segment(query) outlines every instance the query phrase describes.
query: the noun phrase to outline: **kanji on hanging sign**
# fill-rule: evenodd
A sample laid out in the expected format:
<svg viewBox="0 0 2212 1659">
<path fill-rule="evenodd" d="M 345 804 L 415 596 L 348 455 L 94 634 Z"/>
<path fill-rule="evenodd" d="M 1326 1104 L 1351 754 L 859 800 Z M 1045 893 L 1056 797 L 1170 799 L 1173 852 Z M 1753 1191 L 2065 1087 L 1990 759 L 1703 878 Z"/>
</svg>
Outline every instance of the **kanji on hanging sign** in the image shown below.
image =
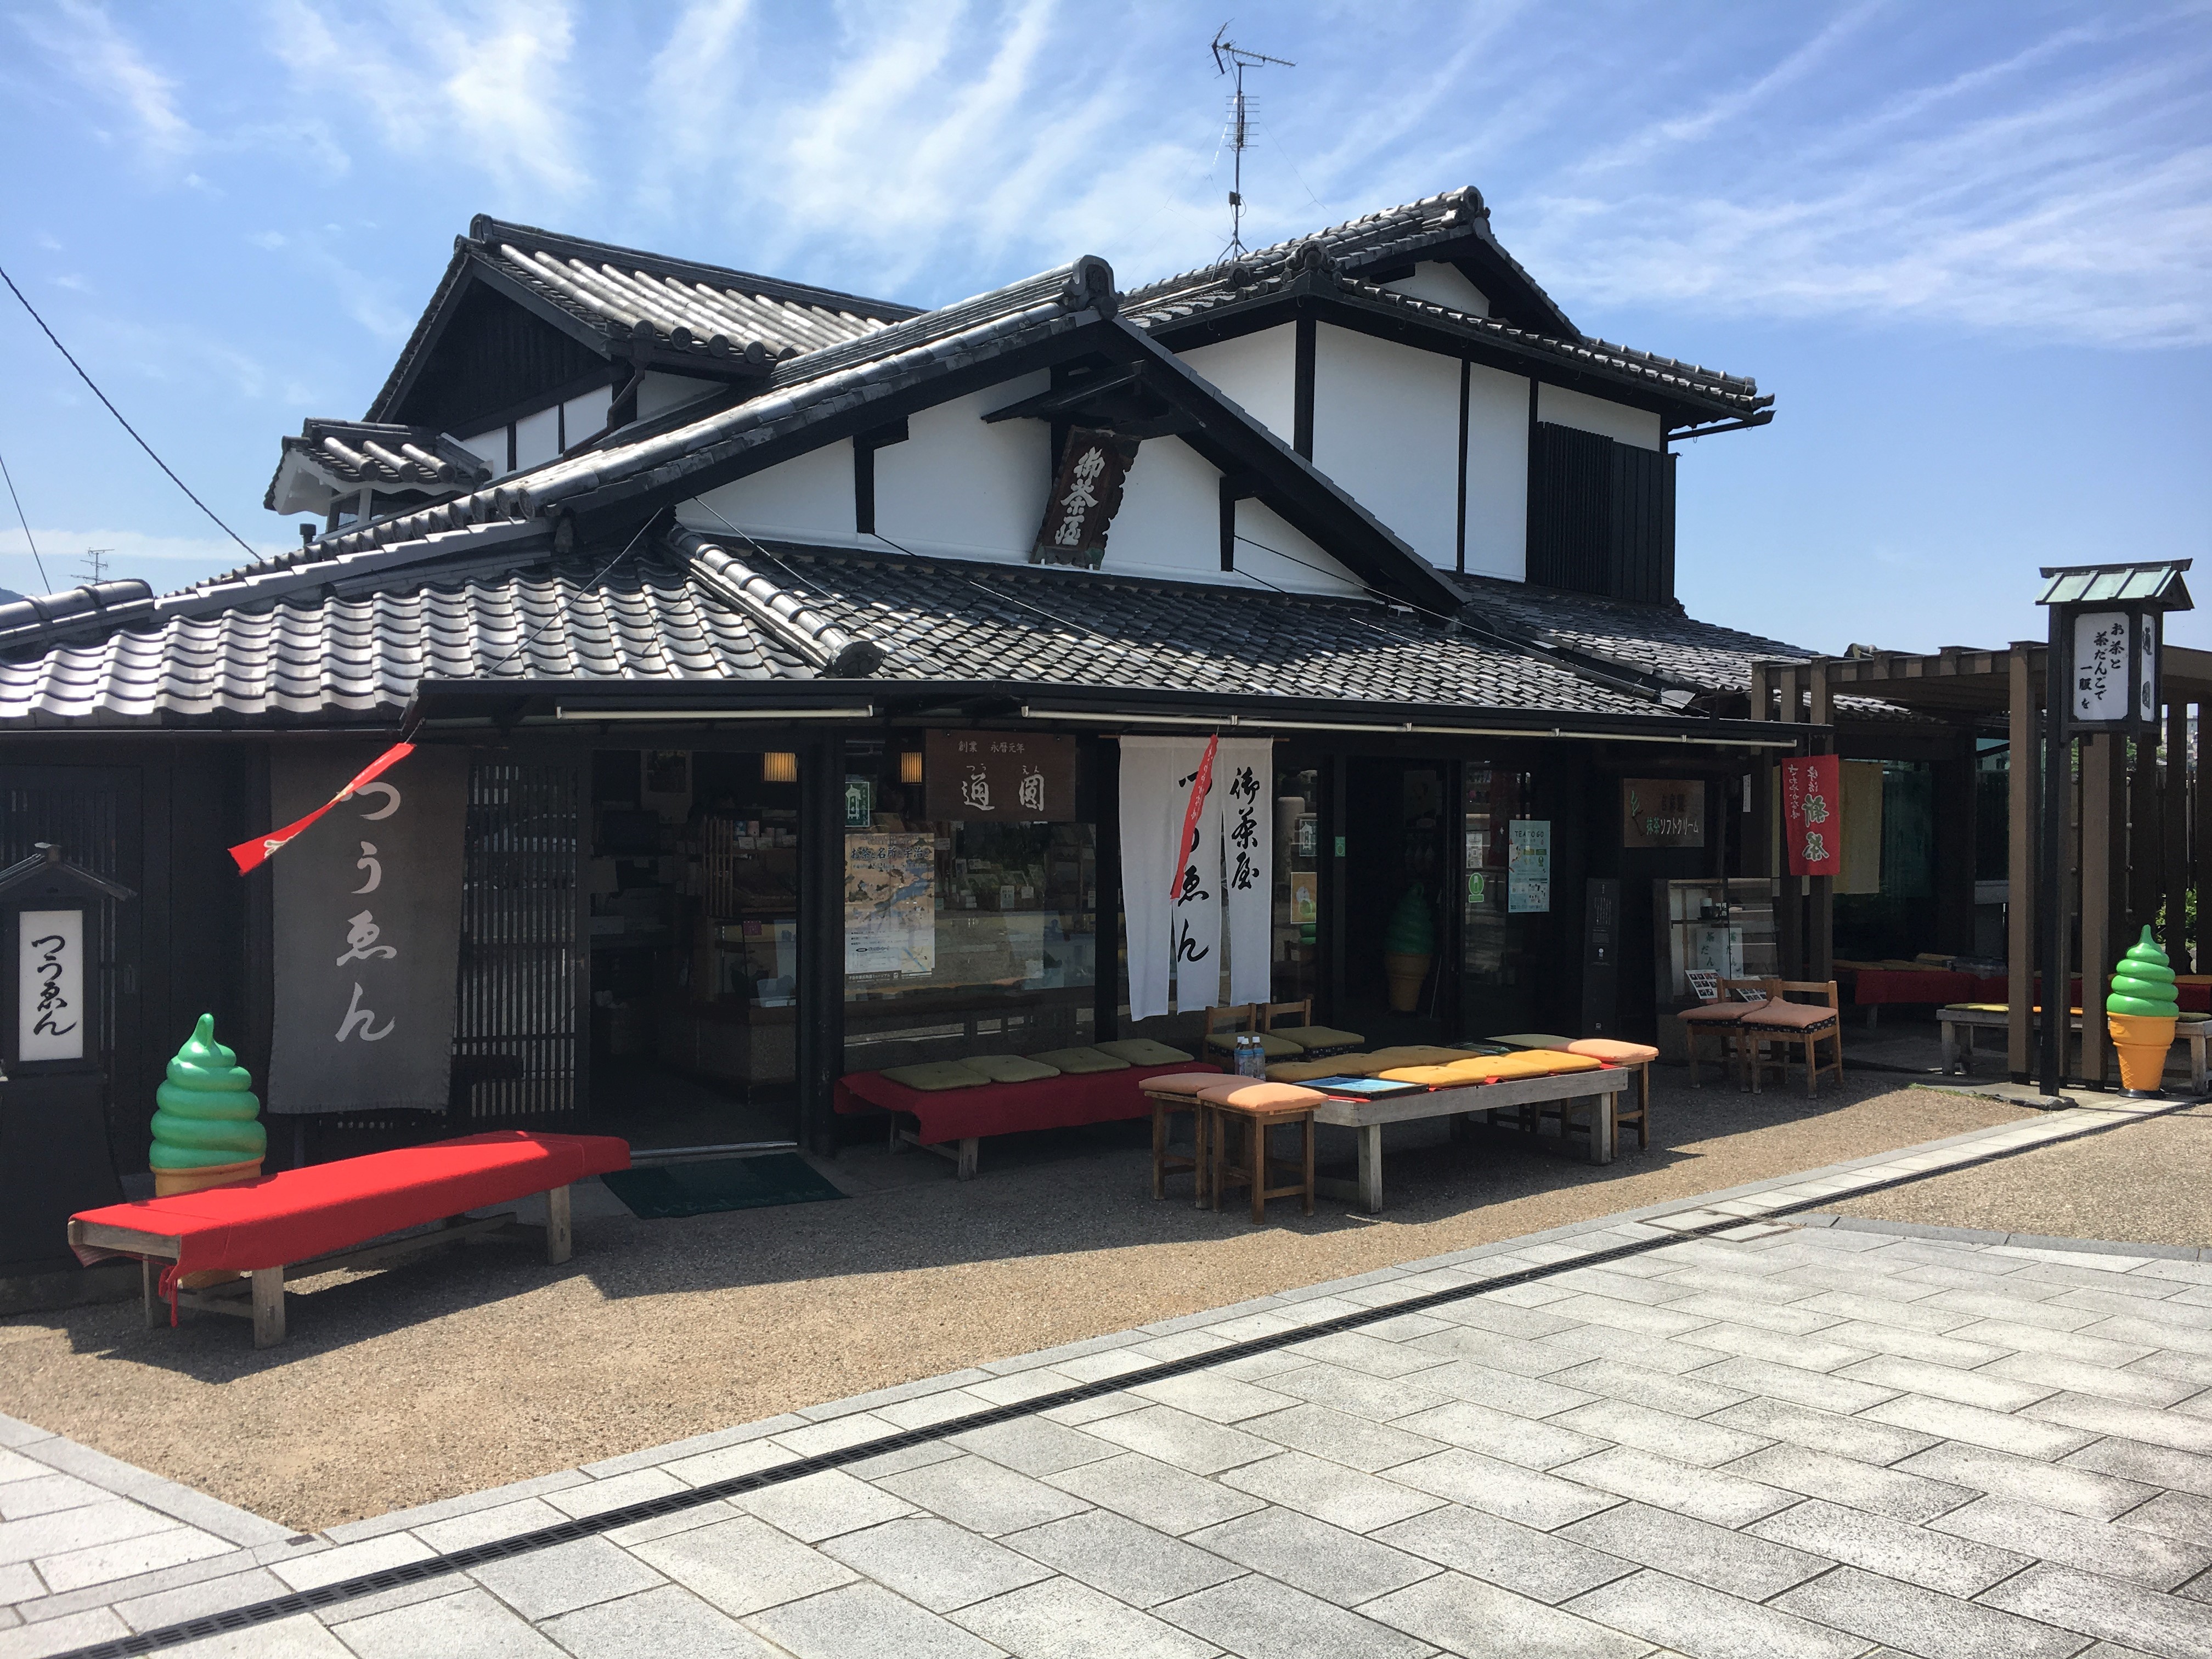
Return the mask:
<svg viewBox="0 0 2212 1659">
<path fill-rule="evenodd" d="M 1781 764 L 1784 849 L 1786 872 L 1792 875 L 1832 876 L 1841 873 L 1840 763 L 1835 755 L 1786 758 Z"/>
<path fill-rule="evenodd" d="M 1136 456 L 1137 441 L 1108 432 L 1077 428 L 1068 433 L 1060 467 L 1030 558 L 1031 562 L 1097 568 L 1103 561 L 1109 528 L 1121 501 L 1125 480 Z"/>
</svg>

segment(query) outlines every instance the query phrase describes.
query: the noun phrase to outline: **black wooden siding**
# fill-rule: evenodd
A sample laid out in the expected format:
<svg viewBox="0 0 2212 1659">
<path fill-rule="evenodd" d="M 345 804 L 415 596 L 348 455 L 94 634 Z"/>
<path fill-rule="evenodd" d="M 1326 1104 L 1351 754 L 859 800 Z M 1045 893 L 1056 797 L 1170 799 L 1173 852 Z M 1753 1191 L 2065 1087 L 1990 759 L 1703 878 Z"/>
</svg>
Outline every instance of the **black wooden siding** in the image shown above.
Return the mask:
<svg viewBox="0 0 2212 1659">
<path fill-rule="evenodd" d="M 1668 603 L 1674 598 L 1674 455 L 1617 442 L 1602 435 L 1543 422 L 1535 428 L 1526 579 L 1534 584 L 1648 603 Z"/>
<path fill-rule="evenodd" d="M 469 435 L 492 416 L 545 398 L 585 376 L 605 371 L 604 360 L 563 331 L 483 285 L 476 285 L 465 295 L 441 331 L 416 381 L 384 419 L 431 426 L 459 436 Z"/>
</svg>

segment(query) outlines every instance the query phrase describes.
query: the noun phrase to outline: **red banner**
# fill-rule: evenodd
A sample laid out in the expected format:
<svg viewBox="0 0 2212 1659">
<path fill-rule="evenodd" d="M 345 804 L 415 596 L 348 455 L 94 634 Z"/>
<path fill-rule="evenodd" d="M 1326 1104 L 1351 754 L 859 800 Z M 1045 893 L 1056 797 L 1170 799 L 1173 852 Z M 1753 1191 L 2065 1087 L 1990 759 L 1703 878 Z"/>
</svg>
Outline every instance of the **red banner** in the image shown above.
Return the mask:
<svg viewBox="0 0 2212 1659">
<path fill-rule="evenodd" d="M 1212 773 L 1218 750 L 1219 738 L 1218 732 L 1210 736 L 1189 793 L 1172 881 L 1172 902 L 1180 904 L 1186 884 L 1186 874 L 1196 847 L 1198 826 L 1212 785 Z"/>
<path fill-rule="evenodd" d="M 384 772 L 414 751 L 413 744 L 401 743 L 386 750 L 348 782 L 345 787 L 321 807 L 284 827 L 228 848 L 241 874 L 248 873 L 266 861 L 269 857 L 337 805 L 369 785 Z"/>
<path fill-rule="evenodd" d="M 1788 758 L 1781 763 L 1784 851 L 1787 874 L 1832 877 L 1841 873 L 1840 762 L 1835 755 Z"/>
</svg>

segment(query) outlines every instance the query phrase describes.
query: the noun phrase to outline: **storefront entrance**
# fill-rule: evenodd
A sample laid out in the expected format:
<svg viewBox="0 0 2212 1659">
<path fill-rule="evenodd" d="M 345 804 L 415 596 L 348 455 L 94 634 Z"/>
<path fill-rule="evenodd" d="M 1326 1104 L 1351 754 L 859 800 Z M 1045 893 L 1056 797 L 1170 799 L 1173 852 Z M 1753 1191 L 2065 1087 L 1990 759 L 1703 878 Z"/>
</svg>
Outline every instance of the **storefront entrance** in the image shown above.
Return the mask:
<svg viewBox="0 0 2212 1659">
<path fill-rule="evenodd" d="M 798 1135 L 799 799 L 797 754 L 774 750 L 620 749 L 593 752 L 586 878 L 592 981 L 589 1097 L 592 1125 L 642 1148 L 760 1146 L 795 1143 Z"/>
</svg>

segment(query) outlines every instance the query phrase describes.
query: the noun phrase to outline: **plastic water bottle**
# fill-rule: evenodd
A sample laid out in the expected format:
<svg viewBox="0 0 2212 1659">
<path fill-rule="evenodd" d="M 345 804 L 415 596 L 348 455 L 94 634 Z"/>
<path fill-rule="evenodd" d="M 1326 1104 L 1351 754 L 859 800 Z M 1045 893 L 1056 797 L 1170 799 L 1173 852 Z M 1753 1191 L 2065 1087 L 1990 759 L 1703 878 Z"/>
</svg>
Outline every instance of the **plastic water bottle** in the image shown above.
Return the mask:
<svg viewBox="0 0 2212 1659">
<path fill-rule="evenodd" d="M 1243 1076 L 1263 1079 L 1266 1073 L 1266 1056 L 1256 1036 L 1246 1035 L 1239 1038 L 1237 1056 L 1238 1072 Z"/>
</svg>

